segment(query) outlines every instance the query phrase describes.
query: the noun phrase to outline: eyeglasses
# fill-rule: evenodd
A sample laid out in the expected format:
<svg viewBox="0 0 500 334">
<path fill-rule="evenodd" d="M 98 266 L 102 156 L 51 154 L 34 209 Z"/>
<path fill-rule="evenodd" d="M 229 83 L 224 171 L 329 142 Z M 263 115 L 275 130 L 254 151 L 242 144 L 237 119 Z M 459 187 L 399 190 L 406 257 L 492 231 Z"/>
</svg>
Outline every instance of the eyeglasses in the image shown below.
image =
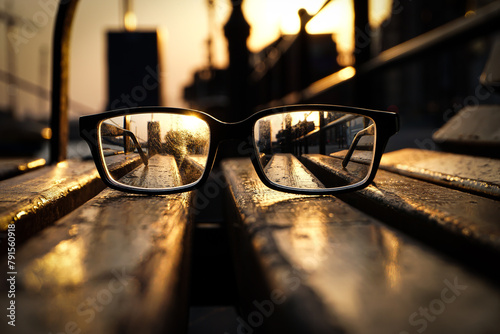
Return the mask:
<svg viewBox="0 0 500 334">
<path fill-rule="evenodd" d="M 238 150 L 250 154 L 256 172 L 264 184 L 273 189 L 298 194 L 331 194 L 357 190 L 367 186 L 374 178 L 384 149 L 389 138 L 398 131 L 399 119 L 395 112 L 379 111 L 350 107 L 327 105 L 291 105 L 263 110 L 240 122 L 226 124 L 201 111 L 162 107 L 144 107 L 115 110 L 80 118 L 80 135 L 88 144 L 100 175 L 105 184 L 114 189 L 132 193 L 158 195 L 184 192 L 197 188 L 207 179 L 214 162 L 218 145 L 222 140 L 233 139 L 242 140 Z"/>
</svg>

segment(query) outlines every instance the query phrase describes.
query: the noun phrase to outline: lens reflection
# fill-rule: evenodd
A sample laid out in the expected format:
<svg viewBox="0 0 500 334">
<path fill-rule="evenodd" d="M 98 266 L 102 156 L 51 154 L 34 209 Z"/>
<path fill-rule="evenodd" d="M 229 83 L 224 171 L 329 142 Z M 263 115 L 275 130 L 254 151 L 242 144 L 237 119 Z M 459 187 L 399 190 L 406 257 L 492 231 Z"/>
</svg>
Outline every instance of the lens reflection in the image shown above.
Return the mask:
<svg viewBox="0 0 500 334">
<path fill-rule="evenodd" d="M 114 117 L 103 121 L 100 126 L 100 149 L 108 171 L 117 170 L 117 172 L 110 172 L 113 179 L 119 183 L 136 187 L 152 189 L 166 189 L 191 184 L 198 181 L 201 177 L 206 166 L 210 143 L 210 134 L 208 124 L 194 116 L 165 113 L 149 113 Z"/>
<path fill-rule="evenodd" d="M 267 178 L 276 185 L 302 189 L 334 188 L 356 184 L 364 179 L 368 175 L 373 159 L 375 131 L 375 124 L 370 118 L 356 114 L 337 112 L 327 112 L 314 110 L 276 114 L 264 117 L 256 122 L 254 130 L 255 145 L 261 166 Z"/>
</svg>

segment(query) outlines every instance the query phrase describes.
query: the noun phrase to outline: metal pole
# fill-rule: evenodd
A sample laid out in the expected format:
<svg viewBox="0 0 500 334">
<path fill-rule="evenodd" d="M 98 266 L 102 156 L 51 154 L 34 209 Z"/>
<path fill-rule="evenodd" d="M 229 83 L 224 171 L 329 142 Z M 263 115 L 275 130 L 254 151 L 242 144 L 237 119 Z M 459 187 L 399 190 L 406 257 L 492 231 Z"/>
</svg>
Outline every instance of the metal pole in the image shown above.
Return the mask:
<svg viewBox="0 0 500 334">
<path fill-rule="evenodd" d="M 61 1 L 59 5 L 54 29 L 53 40 L 52 79 L 51 108 L 51 119 L 50 123 L 52 131 L 52 136 L 50 144 L 50 163 L 56 163 L 66 159 L 68 139 L 68 83 L 69 75 L 68 71 L 69 57 L 69 46 L 71 25 L 78 0 L 70 0 L 68 1 Z"/>
</svg>

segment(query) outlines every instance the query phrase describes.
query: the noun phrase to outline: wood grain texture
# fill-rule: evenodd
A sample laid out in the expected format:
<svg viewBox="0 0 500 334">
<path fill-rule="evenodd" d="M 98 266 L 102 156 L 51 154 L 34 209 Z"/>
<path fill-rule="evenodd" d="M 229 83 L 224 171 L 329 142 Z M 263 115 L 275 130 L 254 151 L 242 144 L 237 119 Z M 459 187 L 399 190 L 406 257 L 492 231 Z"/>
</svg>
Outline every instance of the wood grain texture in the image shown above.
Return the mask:
<svg viewBox="0 0 500 334">
<path fill-rule="evenodd" d="M 470 191 L 476 194 L 481 195 L 490 196 L 500 200 L 500 160 L 491 158 L 462 155 L 450 153 L 415 149 L 405 149 L 388 153 L 383 155 L 380 168 L 400 174 L 463 190 Z"/>
<path fill-rule="evenodd" d="M 26 242 L 16 253 L 17 272 L 16 295 L 17 314 L 16 333 L 58 333 L 62 332 L 103 333 L 178 333 L 185 331 L 187 319 L 189 248 L 191 233 L 191 216 L 189 212 L 192 193 L 164 196 L 149 196 L 133 195 L 107 189 Z M 0 332 L 5 333 L 7 325 L 4 320 L 0 324 Z M 2 288 L 1 301 L 4 306 L 7 294 Z"/>
<path fill-rule="evenodd" d="M 142 164 L 120 179 L 118 182 L 128 185 L 138 187 L 152 189 L 172 188 L 183 184 L 177 166 L 176 162 L 173 156 L 166 156 L 157 154 L 149 158 L 149 162 L 147 166 Z"/>
<path fill-rule="evenodd" d="M 15 223 L 18 241 L 21 242 L 71 211 L 104 189 L 104 186 L 92 161 L 69 160 L 58 164 L 49 166 L 9 179 L 0 182 L 0 233 L 6 231 L 8 224 Z M 118 171 L 123 170 L 137 163 L 140 158 L 136 157 L 125 162 L 112 165 L 112 169 Z"/>
<path fill-rule="evenodd" d="M 300 188 L 313 189 L 324 188 L 324 185 L 308 170 L 302 165 L 298 159 L 291 154 L 274 154 L 265 167 L 264 172 L 270 181 L 279 185 L 283 185 L 291 187 Z"/>
<path fill-rule="evenodd" d="M 437 143 L 444 146 L 447 144 L 461 145 L 484 146 L 496 151 L 500 145 L 500 105 L 477 105 L 475 106 L 467 106 L 462 109 L 455 115 L 437 131 L 433 135 L 433 140 Z M 491 152 L 494 154 L 498 155 L 498 152 Z"/>
<path fill-rule="evenodd" d="M 487 270 L 500 274 L 500 270 L 489 265 L 490 261 L 500 255 L 500 208 L 499 201 L 479 196 L 381 170 L 379 170 L 373 183 L 363 190 L 338 196 L 350 204 L 402 229 L 423 238 L 446 251 L 453 252 L 462 252 L 461 256 L 464 260 L 468 260 L 472 263 L 484 265 Z M 311 165 L 306 165 L 312 169 L 316 165 L 321 167 L 322 173 L 315 173 L 326 186 L 331 186 L 329 180 L 335 183 L 335 176 L 338 172 L 337 163 L 317 155 L 309 155 L 308 160 Z M 363 167 L 364 164 L 352 161 L 350 165 Z"/>
<path fill-rule="evenodd" d="M 451 259 L 441 255 L 332 196 L 303 196 L 276 192 L 264 186 L 259 180 L 248 159 L 232 159 L 223 162 L 223 169 L 229 185 L 229 198 L 233 203 L 232 213 L 236 224 L 230 224 L 235 254 L 235 264 L 246 311 L 239 324 L 253 330 L 267 329 L 271 333 L 398 333 L 492 333 L 500 330 L 500 292 L 498 287 L 458 265 Z"/>
</svg>

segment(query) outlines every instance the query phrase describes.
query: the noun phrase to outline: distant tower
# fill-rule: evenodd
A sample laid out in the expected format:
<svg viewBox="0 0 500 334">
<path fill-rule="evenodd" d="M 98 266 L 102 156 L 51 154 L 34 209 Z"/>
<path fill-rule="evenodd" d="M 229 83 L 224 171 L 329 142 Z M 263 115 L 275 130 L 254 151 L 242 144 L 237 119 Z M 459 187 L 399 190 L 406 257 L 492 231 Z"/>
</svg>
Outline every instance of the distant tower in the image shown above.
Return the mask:
<svg viewBox="0 0 500 334">
<path fill-rule="evenodd" d="M 161 150 L 160 122 L 156 121 L 150 121 L 147 123 L 148 133 L 148 149 L 149 155 L 150 157 L 160 152 Z"/>
<path fill-rule="evenodd" d="M 228 114 L 228 121 L 235 121 L 240 120 L 249 115 L 252 109 L 252 105 L 250 105 L 248 80 L 250 72 L 249 59 L 249 51 L 246 43 L 250 33 L 250 26 L 245 19 L 242 10 L 241 5 L 242 1 L 238 0 L 232 0 L 233 9 L 229 19 L 224 28 L 225 35 L 228 42 L 229 56 L 229 69 L 228 67 L 229 77 L 228 88 L 230 104 L 230 110 Z"/>
<path fill-rule="evenodd" d="M 271 154 L 271 144 L 272 146 L 271 137 L 271 122 L 268 120 L 260 120 L 259 123 L 259 136 L 258 145 L 260 152 L 262 152 L 267 154 Z"/>
</svg>

